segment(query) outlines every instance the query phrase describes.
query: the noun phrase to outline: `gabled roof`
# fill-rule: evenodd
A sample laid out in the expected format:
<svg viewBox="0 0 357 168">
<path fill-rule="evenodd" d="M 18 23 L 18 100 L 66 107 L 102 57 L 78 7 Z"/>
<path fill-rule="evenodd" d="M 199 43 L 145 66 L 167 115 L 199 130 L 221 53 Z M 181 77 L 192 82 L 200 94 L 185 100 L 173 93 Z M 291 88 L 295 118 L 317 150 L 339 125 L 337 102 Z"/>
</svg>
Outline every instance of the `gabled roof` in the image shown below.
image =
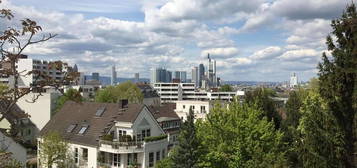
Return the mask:
<svg viewBox="0 0 357 168">
<path fill-rule="evenodd" d="M 174 110 L 176 109 L 176 104 L 174 103 L 164 103 L 159 106 L 149 106 L 149 109 L 155 118 L 158 122 L 174 120 L 180 120 L 180 118 L 176 113 Z"/>
<path fill-rule="evenodd" d="M 113 125 L 115 121 L 124 122 L 129 122 L 133 123 L 145 105 L 140 104 L 129 104 L 128 107 L 123 109 L 119 103 L 101 103 L 87 102 L 79 103 L 67 101 L 60 111 L 56 113 L 52 119 L 47 123 L 45 127 L 41 130 L 40 135 L 44 135 L 51 131 L 55 131 L 59 133 L 67 140 L 75 143 L 95 146 L 99 145 L 97 141 L 102 135 L 106 134 Z M 105 110 L 100 117 L 95 115 L 97 112 L 97 110 L 102 108 L 105 107 Z M 83 125 L 88 127 L 83 134 L 78 134 Z M 72 124 L 76 124 L 75 128 L 70 131 L 67 130 Z"/>
</svg>

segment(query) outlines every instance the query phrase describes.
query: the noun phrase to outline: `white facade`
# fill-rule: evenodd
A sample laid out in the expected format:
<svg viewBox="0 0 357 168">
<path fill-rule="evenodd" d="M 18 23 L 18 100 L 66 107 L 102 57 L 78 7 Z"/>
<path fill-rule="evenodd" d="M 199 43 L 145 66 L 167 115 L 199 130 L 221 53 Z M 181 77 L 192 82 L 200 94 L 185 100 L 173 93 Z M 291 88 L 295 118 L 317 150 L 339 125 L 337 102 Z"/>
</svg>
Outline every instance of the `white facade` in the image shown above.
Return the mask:
<svg viewBox="0 0 357 168">
<path fill-rule="evenodd" d="M 31 59 L 25 58 L 27 59 L 19 59 L 17 65 L 17 69 L 21 76 L 20 77 L 18 83 L 19 81 L 19 86 L 26 87 L 32 86 L 30 85 L 43 79 L 39 78 L 37 80 L 37 78 L 36 74 L 33 74 L 27 75 L 28 72 L 36 70 L 45 73 L 54 79 L 59 80 L 63 79 L 65 69 L 59 70 L 50 67 L 50 62 L 48 61 Z"/>
<path fill-rule="evenodd" d="M 34 102 L 32 102 L 33 98 L 39 95 L 37 94 L 39 93 L 31 93 L 21 98 L 17 103 L 17 104 L 24 112 L 29 114 L 31 122 L 35 124 L 39 131 L 40 130 L 47 124 L 47 122 L 51 119 L 52 113 L 52 112 L 55 108 L 57 99 L 60 95 L 61 94 L 55 92 L 51 92 L 49 93 L 40 93 L 43 95 L 38 97 L 38 99 Z"/>
<path fill-rule="evenodd" d="M 160 97 L 162 102 L 172 102 L 184 100 L 198 100 L 205 101 L 214 100 L 218 100 L 233 101 L 234 97 L 240 95 L 242 91 L 234 92 L 213 92 L 205 91 L 203 90 L 199 91 L 195 89 L 195 84 L 193 83 L 157 83 L 153 84 L 153 86 L 156 91 L 157 91 Z"/>
<path fill-rule="evenodd" d="M 157 162 L 167 156 L 168 152 L 169 138 L 165 137 L 165 133 L 148 109 L 145 106 L 140 113 L 139 113 L 134 122 L 124 122 L 116 121 L 115 125 L 110 128 L 108 135 L 112 135 L 113 139 L 112 141 L 99 139 L 98 146 L 94 146 L 69 142 L 70 148 L 76 165 L 81 168 L 108 168 L 106 167 L 115 168 L 128 168 L 130 164 L 134 164 L 140 168 L 148 168 L 154 167 Z M 144 137 L 158 137 L 161 136 L 160 139 L 145 142 Z M 123 137 L 130 137 L 130 140 L 122 140 Z M 90 127 L 96 127 L 94 125 Z"/>
<path fill-rule="evenodd" d="M 293 74 L 290 78 L 290 87 L 293 88 L 297 86 L 298 86 L 298 78 L 296 74 L 294 72 Z"/>
<path fill-rule="evenodd" d="M 18 161 L 24 165 L 26 164 L 27 156 L 27 152 L 26 148 L 25 148 L 20 144 L 15 141 L 11 138 L 7 136 L 0 131 L 0 150 L 3 150 L 7 152 L 11 152 L 12 154 L 12 158 L 16 159 Z M 1 168 L 1 164 L 0 166 Z"/>
<path fill-rule="evenodd" d="M 208 114 L 213 105 L 212 104 L 210 101 L 176 101 L 176 107 L 175 111 L 178 116 L 184 121 L 186 120 L 190 110 L 191 109 L 193 110 L 195 117 L 195 119 L 205 119 L 207 114 Z"/>
</svg>

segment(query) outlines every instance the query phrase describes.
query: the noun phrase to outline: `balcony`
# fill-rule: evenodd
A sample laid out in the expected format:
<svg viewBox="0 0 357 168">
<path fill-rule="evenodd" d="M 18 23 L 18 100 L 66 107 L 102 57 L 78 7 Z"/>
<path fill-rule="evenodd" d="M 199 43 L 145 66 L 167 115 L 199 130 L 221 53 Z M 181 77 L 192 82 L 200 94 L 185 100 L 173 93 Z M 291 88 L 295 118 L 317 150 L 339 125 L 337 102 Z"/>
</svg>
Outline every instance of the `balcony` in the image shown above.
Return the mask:
<svg viewBox="0 0 357 168">
<path fill-rule="evenodd" d="M 101 151 L 111 152 L 116 153 L 134 153 L 143 152 L 143 143 L 138 141 L 131 141 L 123 142 L 115 141 L 103 140 L 99 140 L 99 146 Z"/>
</svg>

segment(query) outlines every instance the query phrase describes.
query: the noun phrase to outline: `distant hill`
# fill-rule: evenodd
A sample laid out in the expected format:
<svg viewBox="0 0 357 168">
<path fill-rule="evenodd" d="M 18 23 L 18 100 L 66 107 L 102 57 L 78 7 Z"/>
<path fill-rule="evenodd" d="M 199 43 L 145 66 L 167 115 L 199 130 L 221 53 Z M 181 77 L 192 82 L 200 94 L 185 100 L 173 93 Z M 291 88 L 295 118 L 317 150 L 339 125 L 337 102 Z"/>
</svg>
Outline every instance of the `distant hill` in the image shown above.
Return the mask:
<svg viewBox="0 0 357 168">
<path fill-rule="evenodd" d="M 104 85 L 110 85 L 111 81 L 111 78 L 109 77 L 104 76 L 100 76 L 100 78 L 99 79 L 103 86 Z M 133 81 L 133 83 L 135 79 L 133 78 L 117 78 L 117 82 L 121 83 L 124 82 L 129 81 Z M 140 78 L 139 81 L 142 82 L 150 82 L 150 80 L 146 78 Z M 85 76 L 87 80 L 91 80 L 92 78 L 92 76 L 88 75 Z"/>
</svg>

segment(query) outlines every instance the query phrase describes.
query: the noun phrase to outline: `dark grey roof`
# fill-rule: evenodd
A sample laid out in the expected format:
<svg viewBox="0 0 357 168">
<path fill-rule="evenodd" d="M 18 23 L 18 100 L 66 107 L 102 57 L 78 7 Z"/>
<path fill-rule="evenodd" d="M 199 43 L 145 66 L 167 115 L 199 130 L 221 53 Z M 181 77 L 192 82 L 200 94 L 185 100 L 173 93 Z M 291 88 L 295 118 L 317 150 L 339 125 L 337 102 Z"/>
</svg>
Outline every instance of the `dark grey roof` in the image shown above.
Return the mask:
<svg viewBox="0 0 357 168">
<path fill-rule="evenodd" d="M 79 103 L 67 101 L 60 111 L 56 113 L 52 119 L 47 123 L 45 127 L 41 130 L 40 135 L 42 136 L 46 134 L 51 131 L 55 131 L 59 133 L 67 140 L 74 143 L 89 145 L 93 146 L 97 146 L 98 144 L 97 140 L 103 135 L 107 133 L 115 121 L 128 122 L 133 122 L 136 118 L 138 114 L 142 111 L 144 105 L 138 104 L 129 104 L 127 109 L 123 109 L 119 103 L 101 103 L 87 102 Z M 98 109 L 102 108 L 105 107 L 104 113 L 99 117 L 95 115 Z M 82 126 L 87 126 L 89 127 L 87 129 L 82 136 L 78 133 Z M 67 131 L 71 124 L 76 124 L 76 126 L 71 132 Z"/>
<path fill-rule="evenodd" d="M 176 104 L 174 103 L 164 103 L 159 106 L 149 106 L 149 108 L 151 112 L 155 118 L 159 122 L 161 122 L 164 118 L 172 120 L 177 119 L 175 120 L 180 120 L 179 116 L 178 116 L 174 110 L 176 109 Z"/>
<path fill-rule="evenodd" d="M 156 91 L 157 90 L 155 90 L 148 84 L 144 84 L 138 83 L 137 86 L 141 91 L 145 99 L 146 98 L 150 98 L 157 97 L 159 98 L 159 96 Z"/>
</svg>

